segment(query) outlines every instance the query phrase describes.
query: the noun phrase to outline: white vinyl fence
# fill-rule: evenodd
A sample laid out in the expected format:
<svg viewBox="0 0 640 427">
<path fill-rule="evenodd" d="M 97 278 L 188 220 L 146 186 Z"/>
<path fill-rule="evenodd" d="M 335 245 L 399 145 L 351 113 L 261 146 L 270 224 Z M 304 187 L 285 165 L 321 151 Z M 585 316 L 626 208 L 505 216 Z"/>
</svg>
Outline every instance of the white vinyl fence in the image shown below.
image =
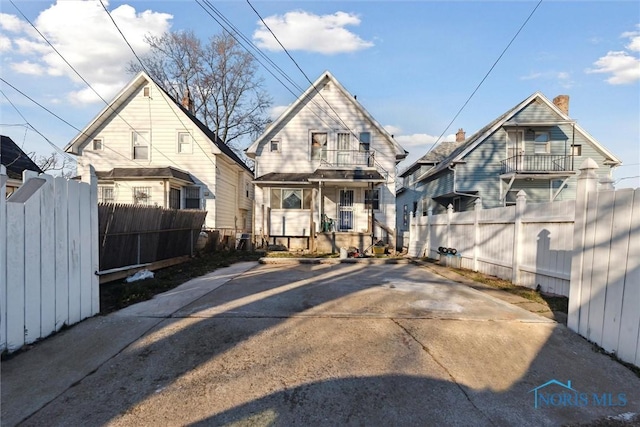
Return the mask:
<svg viewBox="0 0 640 427">
<path fill-rule="evenodd" d="M 596 187 L 595 162 L 583 170 L 578 180 L 574 239 L 575 243 L 572 265 L 568 320 L 568 327 L 600 346 L 607 352 L 614 353 L 623 361 L 640 366 L 640 189 L 628 189 L 597 191 Z"/>
<path fill-rule="evenodd" d="M 24 176 L 24 184 L 6 200 L 5 196 L 7 179 L 4 166 L 0 172 L 0 351 L 14 351 L 25 345 L 45 337 L 67 325 L 76 323 L 99 312 L 99 290 L 98 277 L 94 274 L 98 269 L 97 182 L 94 169 L 80 182 L 27 172 Z"/>
<path fill-rule="evenodd" d="M 544 292 L 568 296 L 571 266 L 574 211 L 575 201 L 527 204 L 525 192 L 521 191 L 518 195 L 516 205 L 500 208 L 482 209 L 481 199 L 476 200 L 475 211 L 454 213 L 451 204 L 445 215 L 433 215 L 430 210 L 427 216 L 411 218 L 409 254 L 413 256 L 437 258 L 441 256 L 437 250 L 441 247 L 456 249 L 457 253 L 449 264 L 510 280 L 516 284 L 533 288 L 539 287 Z"/>
</svg>

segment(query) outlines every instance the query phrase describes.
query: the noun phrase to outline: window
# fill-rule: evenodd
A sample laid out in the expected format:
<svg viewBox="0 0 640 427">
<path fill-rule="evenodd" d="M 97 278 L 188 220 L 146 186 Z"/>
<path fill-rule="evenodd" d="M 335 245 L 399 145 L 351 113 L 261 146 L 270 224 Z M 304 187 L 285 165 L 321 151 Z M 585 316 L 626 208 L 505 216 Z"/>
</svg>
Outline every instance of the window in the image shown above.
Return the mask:
<svg viewBox="0 0 640 427">
<path fill-rule="evenodd" d="M 365 190 L 365 205 L 366 209 L 370 209 L 379 210 L 379 189 L 375 189 L 373 190 Z"/>
<path fill-rule="evenodd" d="M 362 151 L 369 151 L 370 149 L 370 142 L 371 136 L 370 132 L 360 132 L 359 137 L 359 150 Z"/>
<path fill-rule="evenodd" d="M 311 134 L 311 156 L 312 160 L 327 160 L 327 132 L 318 133 L 320 132 L 315 132 Z"/>
<path fill-rule="evenodd" d="M 270 207 L 273 209 L 310 209 L 311 205 L 312 191 L 307 189 L 297 189 L 271 188 L 271 200 Z"/>
<path fill-rule="evenodd" d="M 138 160 L 149 160 L 149 139 L 150 139 L 148 131 L 135 131 L 132 133 L 133 153 L 133 159 Z"/>
<path fill-rule="evenodd" d="M 93 150 L 95 150 L 100 151 L 98 150 L 103 150 L 103 139 L 101 138 L 97 138 L 92 140 L 92 146 Z"/>
<path fill-rule="evenodd" d="M 507 206 L 511 206 L 516 204 L 517 194 L 520 190 L 509 190 L 506 195 L 505 200 L 505 205 Z"/>
<path fill-rule="evenodd" d="M 270 152 L 280 152 L 280 141 L 278 140 L 274 140 L 270 141 Z"/>
<path fill-rule="evenodd" d="M 423 198 L 421 201 L 421 206 L 422 216 L 426 216 L 428 215 L 428 211 L 429 199 L 427 198 Z"/>
<path fill-rule="evenodd" d="M 180 209 L 180 190 L 176 188 L 170 188 L 169 195 L 169 208 L 172 209 Z"/>
<path fill-rule="evenodd" d="M 151 205 L 151 187 L 133 187 L 133 204 L 140 205 Z"/>
<path fill-rule="evenodd" d="M 246 182 L 245 183 L 245 197 L 248 198 L 250 197 L 250 183 Z"/>
<path fill-rule="evenodd" d="M 190 186 L 184 187 L 185 197 L 185 209 L 200 209 L 200 187 L 196 186 Z"/>
<path fill-rule="evenodd" d="M 581 156 L 582 154 L 582 146 L 580 145 L 573 145 L 571 148 L 571 154 L 574 156 Z"/>
<path fill-rule="evenodd" d="M 146 97 L 150 97 L 150 88 L 149 86 L 145 86 L 143 89 L 143 96 Z"/>
<path fill-rule="evenodd" d="M 98 199 L 99 203 L 113 203 L 114 201 L 114 188 L 109 186 L 98 186 Z"/>
<path fill-rule="evenodd" d="M 548 132 L 536 132 L 534 139 L 534 154 L 548 154 L 550 151 L 550 146 L 549 141 L 550 141 Z"/>
<path fill-rule="evenodd" d="M 403 226 L 408 226 L 408 205 L 405 204 L 403 207 Z"/>
<path fill-rule="evenodd" d="M 187 132 L 179 132 L 178 135 L 178 153 L 192 153 L 191 135 Z"/>
</svg>

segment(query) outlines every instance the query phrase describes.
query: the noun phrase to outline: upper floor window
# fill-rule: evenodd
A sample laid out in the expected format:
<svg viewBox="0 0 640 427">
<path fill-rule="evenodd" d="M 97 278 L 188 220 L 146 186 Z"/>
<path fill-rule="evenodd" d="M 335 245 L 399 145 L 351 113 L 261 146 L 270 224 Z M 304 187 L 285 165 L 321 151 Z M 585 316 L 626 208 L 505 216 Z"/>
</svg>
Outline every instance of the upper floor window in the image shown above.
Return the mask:
<svg viewBox="0 0 640 427">
<path fill-rule="evenodd" d="M 271 141 L 270 142 L 270 146 L 269 151 L 272 152 L 280 152 L 281 149 L 280 142 L 279 140 L 273 140 Z"/>
<path fill-rule="evenodd" d="M 146 97 L 150 97 L 150 88 L 149 86 L 145 86 L 143 89 L 143 96 Z"/>
<path fill-rule="evenodd" d="M 362 151 L 369 151 L 370 149 L 370 144 L 371 136 L 370 132 L 360 132 L 359 137 L 359 150 Z"/>
<path fill-rule="evenodd" d="M 132 133 L 133 155 L 133 159 L 138 160 L 149 160 L 149 141 L 150 137 L 148 131 L 135 131 Z"/>
<path fill-rule="evenodd" d="M 379 195 L 380 197 L 379 189 L 376 189 L 372 190 L 365 190 L 365 205 L 367 209 L 379 210 Z"/>
<path fill-rule="evenodd" d="M 548 132 L 536 132 L 534 139 L 534 154 L 548 154 L 550 151 L 550 138 Z"/>
<path fill-rule="evenodd" d="M 311 135 L 311 160 L 327 160 L 327 142 L 328 140 L 326 132 L 312 132 Z"/>
<path fill-rule="evenodd" d="M 178 153 L 192 153 L 191 135 L 187 132 L 179 132 L 178 135 Z"/>
<path fill-rule="evenodd" d="M 573 145 L 571 148 L 571 154 L 574 156 L 581 156 L 582 154 L 582 146 L 580 145 Z"/>
<path fill-rule="evenodd" d="M 92 142 L 92 146 L 93 150 L 103 150 L 103 139 L 101 138 L 94 138 Z"/>
</svg>

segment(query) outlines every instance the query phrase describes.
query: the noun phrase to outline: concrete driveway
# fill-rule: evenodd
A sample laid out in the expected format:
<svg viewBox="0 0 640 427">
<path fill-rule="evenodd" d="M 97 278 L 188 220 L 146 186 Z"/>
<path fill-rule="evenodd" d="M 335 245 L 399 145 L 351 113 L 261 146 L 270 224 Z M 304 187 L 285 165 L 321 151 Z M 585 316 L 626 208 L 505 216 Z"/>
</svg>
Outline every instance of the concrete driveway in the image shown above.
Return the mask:
<svg viewBox="0 0 640 427">
<path fill-rule="evenodd" d="M 245 262 L 190 282 L 166 294 L 105 317 L 90 319 L 2 365 L 2 424 L 47 425 L 529 425 L 534 426 L 589 422 L 603 417 L 640 412 L 640 378 L 605 355 L 594 352 L 586 341 L 554 322 L 413 265 L 340 264 L 336 265 L 257 265 Z"/>
</svg>

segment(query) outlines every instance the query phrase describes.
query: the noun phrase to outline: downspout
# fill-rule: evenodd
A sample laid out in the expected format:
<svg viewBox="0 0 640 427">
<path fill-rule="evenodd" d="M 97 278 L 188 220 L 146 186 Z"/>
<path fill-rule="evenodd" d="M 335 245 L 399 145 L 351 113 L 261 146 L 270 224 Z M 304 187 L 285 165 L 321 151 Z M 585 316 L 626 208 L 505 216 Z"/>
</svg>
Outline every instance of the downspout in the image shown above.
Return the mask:
<svg viewBox="0 0 640 427">
<path fill-rule="evenodd" d="M 453 187 L 453 194 L 461 196 L 478 198 L 481 196 L 474 194 L 464 193 L 456 191 L 456 172 L 455 168 L 452 167 L 453 163 L 448 165 L 448 169 L 452 171 L 453 171 L 454 178 Z"/>
</svg>

